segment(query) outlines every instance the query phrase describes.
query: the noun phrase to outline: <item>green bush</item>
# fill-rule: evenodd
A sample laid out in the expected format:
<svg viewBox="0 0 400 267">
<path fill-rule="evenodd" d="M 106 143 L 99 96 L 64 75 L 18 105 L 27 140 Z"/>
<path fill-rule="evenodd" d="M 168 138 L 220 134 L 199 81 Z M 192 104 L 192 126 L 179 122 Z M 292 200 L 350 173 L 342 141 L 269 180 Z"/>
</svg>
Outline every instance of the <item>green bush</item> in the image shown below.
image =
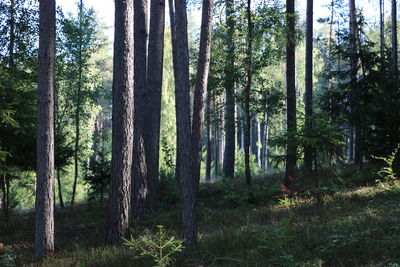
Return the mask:
<svg viewBox="0 0 400 267">
<path fill-rule="evenodd" d="M 169 236 L 162 225 L 157 225 L 158 231 L 154 234 L 148 230 L 145 231 L 145 234 L 135 239 L 132 236 L 130 240 L 124 239 L 124 245 L 128 246 L 130 249 L 134 250 L 137 255 L 136 258 L 145 257 L 150 257 L 153 261 L 155 263 L 155 267 L 163 267 L 168 266 L 174 262 L 176 258 L 176 254 L 182 251 L 184 247 L 183 244 L 183 240 L 177 239 L 173 236 Z"/>
</svg>

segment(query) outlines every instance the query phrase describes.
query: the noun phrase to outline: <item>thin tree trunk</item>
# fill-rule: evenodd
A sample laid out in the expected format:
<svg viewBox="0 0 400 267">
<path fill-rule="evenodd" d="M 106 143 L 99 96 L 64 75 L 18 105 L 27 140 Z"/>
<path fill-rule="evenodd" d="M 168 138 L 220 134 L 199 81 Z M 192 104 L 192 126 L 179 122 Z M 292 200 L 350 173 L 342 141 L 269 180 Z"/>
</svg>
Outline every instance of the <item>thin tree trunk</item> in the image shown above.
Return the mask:
<svg viewBox="0 0 400 267">
<path fill-rule="evenodd" d="M 4 218 L 5 222 L 7 222 L 7 213 L 6 209 L 7 205 L 6 186 L 6 174 L 3 174 L 2 177 L 1 181 L 2 191 L 2 207 L 1 205 L 2 214 Z"/>
<path fill-rule="evenodd" d="M 108 226 L 106 240 L 108 244 L 117 244 L 121 242 L 121 238 L 127 235 L 129 223 L 130 203 L 131 175 L 133 136 L 133 58 L 133 2 L 129 0 L 115 0 L 115 25 L 114 48 L 113 87 L 113 115 L 112 138 L 112 168 L 109 197 Z"/>
<path fill-rule="evenodd" d="M 174 6 L 173 15 L 170 19 L 175 19 L 171 25 L 175 25 L 172 39 L 174 56 L 175 82 L 175 97 L 176 115 L 177 137 L 176 174 L 176 178 L 179 184 L 181 193 L 183 228 L 183 234 L 185 249 L 188 250 L 196 244 L 197 240 L 196 196 L 193 178 L 192 158 L 193 154 L 191 139 L 192 135 L 191 130 L 190 105 L 189 74 L 189 57 L 188 44 L 187 21 L 186 1 L 174 1 Z"/>
<path fill-rule="evenodd" d="M 75 201 L 76 193 L 77 182 L 79 174 L 79 163 L 80 129 L 80 123 L 81 101 L 82 82 L 83 68 L 82 56 L 83 28 L 82 30 L 83 25 L 82 21 L 83 13 L 83 2 L 84 1 L 80 0 L 79 9 L 79 41 L 78 39 L 79 44 L 78 59 L 78 81 L 76 97 L 75 123 L 75 137 L 74 160 L 74 179 L 72 195 L 71 202 L 71 206 L 73 206 Z"/>
<path fill-rule="evenodd" d="M 58 192 L 59 200 L 61 208 L 65 208 L 62 194 L 62 189 L 60 173 L 60 169 L 58 166 L 57 171 L 57 176 L 58 188 Z"/>
<path fill-rule="evenodd" d="M 14 68 L 14 56 L 15 38 L 15 0 L 11 0 L 10 3 L 10 30 L 9 49 L 9 66 L 11 70 Z"/>
<path fill-rule="evenodd" d="M 306 42 L 306 58 L 305 71 L 306 69 L 305 78 L 305 136 L 309 139 L 312 132 L 313 124 L 313 118 L 312 120 L 313 112 L 313 0 L 307 0 L 307 19 Z M 306 144 L 304 147 L 304 165 L 306 172 L 311 173 L 312 169 L 314 153 L 312 145 Z"/>
<path fill-rule="evenodd" d="M 146 133 L 146 150 L 148 172 L 147 175 L 148 179 L 149 195 L 148 208 L 151 212 L 156 209 L 159 169 L 159 155 L 160 133 L 161 105 L 163 70 L 164 42 L 165 14 L 165 0 L 151 0 L 151 8 L 150 29 L 148 55 L 148 66 L 151 66 L 151 71 L 148 70 L 147 75 L 147 101 L 146 124 L 147 122 Z"/>
<path fill-rule="evenodd" d="M 398 75 L 398 48 L 397 29 L 397 0 L 392 0 L 392 12 L 391 10 L 392 16 L 392 70 L 393 76 L 395 81 L 397 81 Z"/>
<path fill-rule="evenodd" d="M 202 21 L 200 39 L 199 57 L 198 62 L 197 73 L 194 97 L 192 124 L 192 137 L 193 163 L 193 176 L 195 189 L 197 194 L 199 185 L 202 150 L 202 136 L 204 125 L 204 106 L 206 98 L 211 53 L 212 23 L 212 15 L 214 0 L 204 0 L 202 8 Z M 235 142 L 234 135 L 233 137 L 233 142 Z"/>
<path fill-rule="evenodd" d="M 54 193 L 54 122 L 54 104 L 53 106 L 55 55 L 55 33 L 56 15 L 55 0 L 41 0 L 39 3 L 40 16 L 39 23 L 39 53 L 38 86 L 38 93 L 37 130 L 37 167 L 36 198 L 35 208 L 36 212 L 35 241 L 35 258 L 39 260 L 43 259 L 45 255 L 51 253 L 54 249 L 54 207 L 53 203 Z"/>
<path fill-rule="evenodd" d="M 223 165 L 223 174 L 225 178 L 234 178 L 235 152 L 235 89 L 234 60 L 235 55 L 234 36 L 234 22 L 233 18 L 234 10 L 234 0 L 226 0 L 226 24 L 228 28 L 227 33 L 227 37 L 228 49 L 226 54 L 225 71 L 225 89 L 226 93 L 225 114 L 225 147 Z"/>
<path fill-rule="evenodd" d="M 259 145 L 258 147 L 259 139 L 259 124 L 257 120 L 257 115 L 255 114 L 254 113 L 252 117 L 251 136 L 251 153 L 255 156 L 255 160 L 258 165 L 259 162 Z"/>
<path fill-rule="evenodd" d="M 133 148 L 132 181 L 131 195 L 133 217 L 140 219 L 149 211 L 148 206 L 149 196 L 148 165 L 147 151 L 145 147 L 148 140 L 145 132 L 147 127 L 145 116 L 146 116 L 148 103 L 146 103 L 147 63 L 148 17 L 148 0 L 134 0 L 134 87 L 134 125 Z"/>
<path fill-rule="evenodd" d="M 215 152 L 214 161 L 214 174 L 215 180 L 217 180 L 219 175 L 219 164 L 220 158 L 219 151 L 220 153 L 219 146 L 219 136 L 220 138 L 219 131 L 219 120 L 217 104 L 216 97 L 214 94 L 213 99 L 213 103 L 214 127 L 214 154 Z"/>
<path fill-rule="evenodd" d="M 385 30 L 384 32 L 385 23 L 384 19 L 385 15 L 384 4 L 384 0 L 380 0 L 380 56 L 382 61 L 384 60 L 385 56 Z"/>
<path fill-rule="evenodd" d="M 211 127 L 210 122 L 211 124 L 210 115 L 210 92 L 208 92 L 207 97 L 206 108 L 206 112 L 205 117 L 206 115 L 207 138 L 207 142 L 206 169 L 206 180 L 208 183 L 211 179 L 211 173 L 212 153 L 212 144 L 211 131 Z"/>
<path fill-rule="evenodd" d="M 237 143 L 238 149 L 243 149 L 243 123 L 242 119 L 241 112 L 239 105 L 236 106 L 237 122 Z"/>
<path fill-rule="evenodd" d="M 251 192 L 251 181 L 250 158 L 250 145 L 251 125 L 250 102 L 251 96 L 252 74 L 252 30 L 251 7 L 251 0 L 247 0 L 247 19 L 248 24 L 247 45 L 247 76 L 247 81 L 244 93 L 245 109 L 244 107 L 245 119 L 245 129 L 244 133 L 245 139 L 244 153 L 245 159 L 245 176 L 246 184 L 248 188 L 249 192 Z"/>
<path fill-rule="evenodd" d="M 360 122 L 358 118 L 360 114 L 358 114 L 359 99 L 359 95 L 355 87 L 357 80 L 357 67 L 358 63 L 357 48 L 357 24 L 356 11 L 355 0 L 349 0 L 350 34 L 350 39 L 349 37 L 350 45 L 350 51 L 351 55 L 350 62 L 350 76 L 352 87 L 352 92 L 350 92 L 351 106 L 351 111 L 353 118 L 353 123 L 356 123 L 352 130 L 353 132 L 352 136 L 353 140 L 350 140 L 351 147 L 354 144 L 354 163 L 357 165 L 361 165 L 362 159 L 361 135 Z"/>
<path fill-rule="evenodd" d="M 294 0 L 286 0 L 287 16 L 287 20 L 288 26 L 287 35 L 286 58 L 286 76 L 287 98 L 287 149 L 286 162 L 285 179 L 284 183 L 286 187 L 290 187 L 296 175 L 297 154 L 297 146 L 296 137 L 297 129 L 296 106 L 296 98 L 295 75 L 295 5 Z"/>
</svg>

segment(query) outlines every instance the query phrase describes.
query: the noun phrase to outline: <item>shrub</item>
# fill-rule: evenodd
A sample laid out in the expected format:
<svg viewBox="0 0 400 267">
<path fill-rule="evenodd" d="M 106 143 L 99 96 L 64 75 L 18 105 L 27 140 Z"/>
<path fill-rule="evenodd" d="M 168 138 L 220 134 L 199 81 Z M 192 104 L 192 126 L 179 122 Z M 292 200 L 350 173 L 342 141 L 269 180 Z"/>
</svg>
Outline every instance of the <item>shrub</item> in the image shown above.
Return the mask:
<svg viewBox="0 0 400 267">
<path fill-rule="evenodd" d="M 145 234 L 136 239 L 135 240 L 132 236 L 130 240 L 124 239 L 124 244 L 134 251 L 140 256 L 135 256 L 136 258 L 143 257 L 150 257 L 154 262 L 156 267 L 163 267 L 168 266 L 175 261 L 176 254 L 183 250 L 183 240 L 177 239 L 173 236 L 169 236 L 162 225 L 157 225 L 158 231 L 154 234 L 148 230 L 145 231 Z"/>
</svg>

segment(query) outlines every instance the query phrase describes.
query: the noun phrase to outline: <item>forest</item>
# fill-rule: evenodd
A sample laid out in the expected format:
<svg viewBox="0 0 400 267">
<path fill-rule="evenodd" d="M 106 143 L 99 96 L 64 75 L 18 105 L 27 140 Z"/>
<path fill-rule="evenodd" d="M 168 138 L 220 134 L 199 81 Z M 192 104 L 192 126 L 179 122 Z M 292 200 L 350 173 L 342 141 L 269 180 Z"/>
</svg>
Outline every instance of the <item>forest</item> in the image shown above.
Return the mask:
<svg viewBox="0 0 400 267">
<path fill-rule="evenodd" d="M 398 54 L 398 0 L 105 0 L 99 1 L 77 0 L 73 4 L 66 0 L 0 0 L 0 267 L 29 266 L 55 267 L 192 266 L 289 266 L 297 267 L 352 266 L 400 267 L 400 92 Z M 104 8 L 107 1 L 112 3 L 113 10 Z M 104 19 L 112 14 L 113 26 Z M 74 11 L 65 8 L 69 2 Z"/>
</svg>

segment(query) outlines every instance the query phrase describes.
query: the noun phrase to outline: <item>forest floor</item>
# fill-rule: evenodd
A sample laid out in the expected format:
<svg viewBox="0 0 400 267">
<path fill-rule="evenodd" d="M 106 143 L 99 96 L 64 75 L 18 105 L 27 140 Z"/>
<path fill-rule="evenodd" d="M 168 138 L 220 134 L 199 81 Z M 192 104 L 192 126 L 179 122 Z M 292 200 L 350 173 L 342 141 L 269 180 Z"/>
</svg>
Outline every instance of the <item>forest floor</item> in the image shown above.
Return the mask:
<svg viewBox="0 0 400 267">
<path fill-rule="evenodd" d="M 249 205 L 243 191 L 243 183 L 239 179 L 229 183 L 220 182 L 201 186 L 199 194 L 198 216 L 199 236 L 198 246 L 192 251 L 188 257 L 178 256 L 176 266 L 379 266 L 400 267 L 400 182 L 375 182 L 376 174 L 367 169 L 364 173 L 353 173 L 334 170 L 336 184 L 326 179 L 321 181 L 323 194 L 320 201 L 306 195 L 300 199 L 288 199 L 276 200 L 271 197 L 279 193 L 278 182 L 282 175 L 271 175 L 255 179 L 253 187 L 256 203 Z M 148 258 L 135 258 L 132 251 L 124 246 L 114 247 L 104 245 L 104 231 L 106 223 L 106 210 L 96 203 L 87 203 L 70 208 L 56 209 L 55 222 L 56 253 L 39 265 L 35 264 L 33 259 L 34 213 L 14 215 L 9 225 L 0 229 L 0 242 L 6 245 L 0 250 L 0 266 L 107 266 L 153 266 Z M 179 238 L 180 228 L 180 217 L 179 204 L 169 199 L 170 203 L 164 203 L 156 214 L 146 217 L 144 221 L 136 223 L 132 230 L 134 236 L 139 235 L 146 229 L 154 230 L 157 225 L 164 225 L 169 232 Z M 320 173 L 320 179 L 326 174 Z"/>
</svg>

